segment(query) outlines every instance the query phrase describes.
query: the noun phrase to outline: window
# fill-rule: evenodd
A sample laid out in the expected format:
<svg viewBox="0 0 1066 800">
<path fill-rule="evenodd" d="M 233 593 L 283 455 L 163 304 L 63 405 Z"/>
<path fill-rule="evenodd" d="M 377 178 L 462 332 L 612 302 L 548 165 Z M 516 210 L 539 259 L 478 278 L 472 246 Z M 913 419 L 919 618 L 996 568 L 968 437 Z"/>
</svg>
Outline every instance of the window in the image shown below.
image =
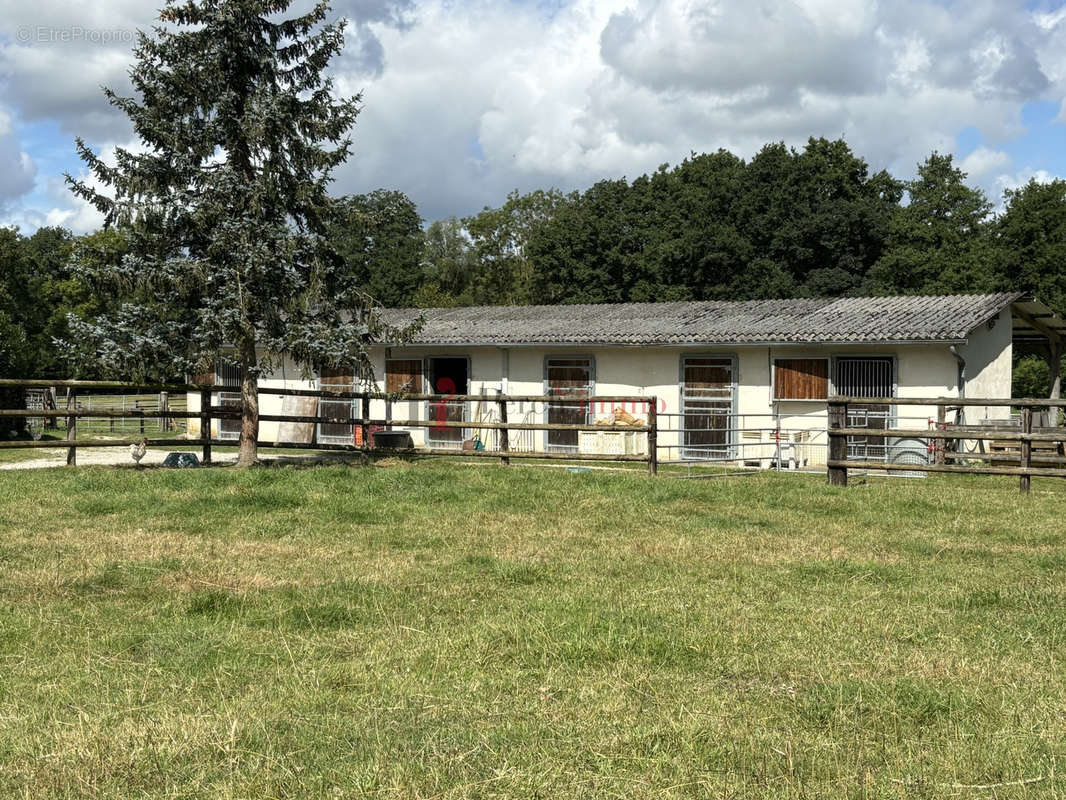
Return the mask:
<svg viewBox="0 0 1066 800">
<path fill-rule="evenodd" d="M 812 358 L 808 359 L 774 359 L 774 387 L 773 396 L 774 400 L 823 400 L 828 398 L 829 382 L 829 363 L 827 358 Z"/>
<path fill-rule="evenodd" d="M 837 357 L 836 364 L 834 386 L 836 395 L 850 397 L 885 398 L 894 396 L 894 377 L 893 360 L 889 357 Z"/>
</svg>

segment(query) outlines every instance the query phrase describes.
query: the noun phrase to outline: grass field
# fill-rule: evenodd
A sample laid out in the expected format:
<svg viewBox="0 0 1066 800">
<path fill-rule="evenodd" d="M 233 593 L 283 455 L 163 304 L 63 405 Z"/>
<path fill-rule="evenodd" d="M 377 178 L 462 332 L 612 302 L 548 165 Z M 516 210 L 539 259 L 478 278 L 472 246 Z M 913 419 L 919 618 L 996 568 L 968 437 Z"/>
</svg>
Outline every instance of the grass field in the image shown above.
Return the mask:
<svg viewBox="0 0 1066 800">
<path fill-rule="evenodd" d="M 1065 483 L 1037 482 L 1027 498 L 1008 480 L 882 480 L 838 490 L 816 477 L 771 474 L 700 481 L 435 463 L 357 468 L 166 471 L 98 468 L 0 473 L 0 797 L 305 798 L 1055 797 L 1066 794 L 1066 582 Z"/>
</svg>

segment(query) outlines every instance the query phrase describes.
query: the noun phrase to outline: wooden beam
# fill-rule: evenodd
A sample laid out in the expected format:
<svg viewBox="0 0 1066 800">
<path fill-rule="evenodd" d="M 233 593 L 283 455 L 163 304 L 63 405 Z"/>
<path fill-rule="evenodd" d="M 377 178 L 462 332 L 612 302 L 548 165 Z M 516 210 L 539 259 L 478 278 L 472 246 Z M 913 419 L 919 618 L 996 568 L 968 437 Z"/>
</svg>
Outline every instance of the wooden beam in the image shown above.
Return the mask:
<svg viewBox="0 0 1066 800">
<path fill-rule="evenodd" d="M 831 436 L 888 439 L 900 438 L 909 439 L 948 440 L 965 440 L 1051 442 L 1066 441 L 1066 429 L 1059 433 L 1026 432 L 1016 427 L 1009 429 L 990 428 L 983 432 L 975 432 L 972 428 L 961 431 L 951 430 L 939 431 L 924 429 L 880 429 L 858 428 L 829 428 L 827 433 Z"/>
<path fill-rule="evenodd" d="M 828 460 L 827 468 L 848 468 L 852 470 L 926 472 L 983 475 L 1028 476 L 1066 478 L 1066 469 L 1048 469 L 1033 467 L 1027 469 L 1019 468 L 981 466 L 975 467 L 929 464 L 900 464 L 881 462 L 842 460 L 844 461 Z"/>
<path fill-rule="evenodd" d="M 898 397 L 882 398 L 835 396 L 828 399 L 830 403 L 863 404 L 870 404 L 896 406 L 929 406 L 946 405 L 950 408 L 977 407 L 1006 407 L 1019 408 L 1027 406 L 1036 408 L 1066 407 L 1066 400 L 1060 399 L 1056 400 L 1035 398 L 951 398 L 947 397 L 931 398 L 902 398 Z"/>
<path fill-rule="evenodd" d="M 1061 344 L 1063 340 L 1062 335 L 1040 321 L 1033 316 L 1014 305 L 1012 307 L 1013 313 L 1036 330 L 1045 335 L 1049 341 L 1057 344 Z"/>
</svg>

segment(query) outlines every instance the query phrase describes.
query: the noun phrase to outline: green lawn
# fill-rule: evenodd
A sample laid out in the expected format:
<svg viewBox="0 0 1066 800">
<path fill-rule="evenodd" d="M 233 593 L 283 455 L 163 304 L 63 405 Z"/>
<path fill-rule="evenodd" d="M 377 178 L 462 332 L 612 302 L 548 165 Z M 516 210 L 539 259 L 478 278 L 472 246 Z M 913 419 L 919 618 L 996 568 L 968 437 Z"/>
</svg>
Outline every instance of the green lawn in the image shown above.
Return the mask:
<svg viewBox="0 0 1066 800">
<path fill-rule="evenodd" d="M 0 797 L 307 798 L 1056 797 L 1066 793 L 1059 766 L 1066 766 L 1066 482 L 1036 481 L 1028 498 L 1008 479 L 875 480 L 840 491 L 817 477 L 771 474 L 689 481 L 633 474 L 395 461 L 391 466 L 178 471 L 93 468 L 0 473 Z"/>
</svg>

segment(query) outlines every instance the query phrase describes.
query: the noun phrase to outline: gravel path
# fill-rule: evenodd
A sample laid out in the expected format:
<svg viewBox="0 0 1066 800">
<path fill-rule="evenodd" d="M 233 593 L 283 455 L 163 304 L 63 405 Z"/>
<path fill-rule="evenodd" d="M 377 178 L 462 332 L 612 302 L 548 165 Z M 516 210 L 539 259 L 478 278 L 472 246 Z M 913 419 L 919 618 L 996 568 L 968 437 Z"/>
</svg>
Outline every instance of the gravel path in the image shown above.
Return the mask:
<svg viewBox="0 0 1066 800">
<path fill-rule="evenodd" d="M 128 445 L 123 447 L 79 448 L 77 455 L 77 466 L 103 465 L 134 468 L 136 464 L 131 457 Z M 348 453 L 296 453 L 289 455 L 280 455 L 260 449 L 260 460 L 264 463 L 284 464 L 329 463 L 351 463 L 359 461 L 359 456 Z M 59 447 L 39 450 L 33 459 L 0 463 L 0 470 L 14 470 L 52 468 L 66 465 L 66 448 Z M 188 447 L 183 448 L 181 440 L 175 440 L 173 448 L 149 448 L 139 464 L 149 466 L 160 466 L 169 453 L 182 450 L 189 451 Z M 216 451 L 212 457 L 212 464 L 231 464 L 237 462 L 236 452 L 220 453 Z M 191 450 L 200 456 L 200 448 L 195 448 Z"/>
<path fill-rule="evenodd" d="M 77 455 L 77 466 L 101 465 L 120 466 L 136 466 L 127 447 L 79 448 Z M 66 465 L 66 448 L 47 449 L 39 450 L 37 458 L 0 464 L 0 470 L 49 468 Z M 144 465 L 161 465 L 169 452 L 174 452 L 170 449 L 155 448 L 147 451 L 140 463 Z M 231 463 L 236 461 L 236 454 L 213 454 L 213 463 Z M 180 442 L 175 444 L 180 449 Z"/>
</svg>

